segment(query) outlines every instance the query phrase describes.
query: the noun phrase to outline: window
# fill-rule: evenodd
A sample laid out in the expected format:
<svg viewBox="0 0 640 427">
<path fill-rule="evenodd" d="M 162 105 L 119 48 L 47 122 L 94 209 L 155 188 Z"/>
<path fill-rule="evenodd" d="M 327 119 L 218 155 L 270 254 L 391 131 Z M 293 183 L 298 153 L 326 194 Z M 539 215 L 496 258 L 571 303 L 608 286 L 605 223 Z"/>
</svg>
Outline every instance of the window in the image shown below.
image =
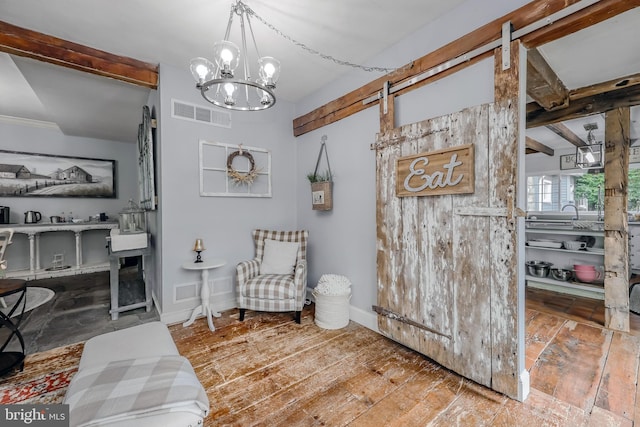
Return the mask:
<svg viewBox="0 0 640 427">
<path fill-rule="evenodd" d="M 582 175 L 559 174 L 555 175 L 537 175 L 527 177 L 527 211 L 560 211 L 565 204 L 574 203 L 580 211 L 588 211 L 595 212 L 603 208 L 604 198 L 604 173 L 586 173 Z M 629 174 L 628 197 L 628 211 L 640 211 L 640 169 L 630 169 Z"/>
</svg>

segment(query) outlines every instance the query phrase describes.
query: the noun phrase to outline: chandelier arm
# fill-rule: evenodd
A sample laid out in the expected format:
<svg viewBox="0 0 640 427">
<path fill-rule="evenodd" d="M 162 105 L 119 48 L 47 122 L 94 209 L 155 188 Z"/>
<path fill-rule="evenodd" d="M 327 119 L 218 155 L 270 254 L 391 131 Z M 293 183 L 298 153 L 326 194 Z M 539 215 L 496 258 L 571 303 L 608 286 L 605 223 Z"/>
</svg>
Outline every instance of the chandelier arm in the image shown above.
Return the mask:
<svg viewBox="0 0 640 427">
<path fill-rule="evenodd" d="M 242 47 L 244 54 L 243 62 L 244 72 L 244 77 L 247 81 L 251 79 L 248 61 L 248 53 L 246 41 L 246 35 L 244 21 L 244 16 L 242 13 L 240 16 L 241 31 L 242 41 Z"/>
<path fill-rule="evenodd" d="M 239 0 L 239 3 L 242 3 L 248 16 L 251 15 L 274 32 L 295 45 L 312 54 L 340 65 L 347 66 L 369 72 L 379 72 L 390 73 L 400 71 L 407 67 L 395 68 L 389 68 L 370 66 L 365 66 L 347 61 L 338 59 L 330 55 L 322 53 L 298 41 L 287 35 L 265 20 L 258 15 L 249 7 Z"/>
<path fill-rule="evenodd" d="M 257 58 L 261 58 L 261 55 L 259 54 L 258 47 L 256 42 L 255 37 L 250 20 L 249 16 L 247 13 L 246 18 L 247 22 L 251 36 L 254 46 L 257 56 Z"/>
<path fill-rule="evenodd" d="M 230 12 L 230 14 L 224 38 L 225 42 L 229 40 L 230 32 L 233 20 L 234 10 L 234 6 L 232 5 Z"/>
</svg>

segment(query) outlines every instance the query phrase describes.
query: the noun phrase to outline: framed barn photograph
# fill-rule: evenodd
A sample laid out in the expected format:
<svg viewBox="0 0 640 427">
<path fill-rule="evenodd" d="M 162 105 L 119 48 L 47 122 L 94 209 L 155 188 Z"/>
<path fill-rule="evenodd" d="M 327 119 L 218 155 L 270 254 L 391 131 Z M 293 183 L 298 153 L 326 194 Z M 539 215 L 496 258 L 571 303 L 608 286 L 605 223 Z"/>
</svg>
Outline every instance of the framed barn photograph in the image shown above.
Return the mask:
<svg viewBox="0 0 640 427">
<path fill-rule="evenodd" d="M 116 160 L 111 160 L 9 151 L 0 150 L 0 197 L 62 197 L 95 198 L 116 198 Z"/>
</svg>

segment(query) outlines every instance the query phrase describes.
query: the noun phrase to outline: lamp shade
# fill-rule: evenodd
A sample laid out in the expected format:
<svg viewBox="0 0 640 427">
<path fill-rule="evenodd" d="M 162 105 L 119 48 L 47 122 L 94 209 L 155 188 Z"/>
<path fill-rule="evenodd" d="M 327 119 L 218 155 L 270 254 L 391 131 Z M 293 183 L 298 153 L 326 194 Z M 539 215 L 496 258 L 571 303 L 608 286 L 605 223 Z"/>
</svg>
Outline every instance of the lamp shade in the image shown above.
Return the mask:
<svg viewBox="0 0 640 427">
<path fill-rule="evenodd" d="M 240 50 L 238 46 L 232 42 L 224 40 L 214 43 L 214 59 L 221 72 L 220 77 L 233 77 L 233 73 L 239 64 L 240 54 Z"/>
<path fill-rule="evenodd" d="M 576 147 L 576 166 L 582 168 L 593 168 L 602 167 L 603 163 L 602 143 L 596 143 L 589 145 Z"/>
<path fill-rule="evenodd" d="M 196 239 L 194 246 L 193 251 L 204 251 L 205 249 L 202 239 Z"/>
<path fill-rule="evenodd" d="M 197 57 L 190 61 L 190 69 L 193 76 L 195 80 L 198 85 L 202 85 L 206 81 L 213 79 L 215 75 L 215 65 L 205 58 L 201 57 Z"/>
<path fill-rule="evenodd" d="M 258 59 L 259 69 L 259 75 L 261 79 L 267 87 L 271 88 L 275 88 L 280 74 L 280 62 L 276 59 L 272 57 L 266 56 Z"/>
</svg>

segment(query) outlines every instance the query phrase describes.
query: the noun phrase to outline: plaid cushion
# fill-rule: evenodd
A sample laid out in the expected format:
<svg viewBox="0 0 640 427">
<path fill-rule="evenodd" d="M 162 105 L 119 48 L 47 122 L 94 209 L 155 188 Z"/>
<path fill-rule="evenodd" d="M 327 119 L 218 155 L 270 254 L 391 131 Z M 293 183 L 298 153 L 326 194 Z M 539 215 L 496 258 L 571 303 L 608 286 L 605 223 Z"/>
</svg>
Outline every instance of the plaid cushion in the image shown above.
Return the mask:
<svg viewBox="0 0 640 427">
<path fill-rule="evenodd" d="M 295 298 L 296 292 L 296 286 L 292 275 L 265 274 L 263 275 L 259 275 L 254 278 L 247 281 L 243 291 L 243 295 L 250 298 L 273 299 L 284 299 Z"/>
<path fill-rule="evenodd" d="M 300 242 L 300 250 L 297 257 L 296 263 L 306 259 L 306 252 L 308 235 L 308 231 L 305 230 L 301 231 L 277 231 L 257 229 L 253 231 L 253 235 L 255 246 L 255 258 L 261 260 L 262 260 L 264 253 L 264 240 L 266 239 L 275 240 L 283 242 Z"/>
</svg>

